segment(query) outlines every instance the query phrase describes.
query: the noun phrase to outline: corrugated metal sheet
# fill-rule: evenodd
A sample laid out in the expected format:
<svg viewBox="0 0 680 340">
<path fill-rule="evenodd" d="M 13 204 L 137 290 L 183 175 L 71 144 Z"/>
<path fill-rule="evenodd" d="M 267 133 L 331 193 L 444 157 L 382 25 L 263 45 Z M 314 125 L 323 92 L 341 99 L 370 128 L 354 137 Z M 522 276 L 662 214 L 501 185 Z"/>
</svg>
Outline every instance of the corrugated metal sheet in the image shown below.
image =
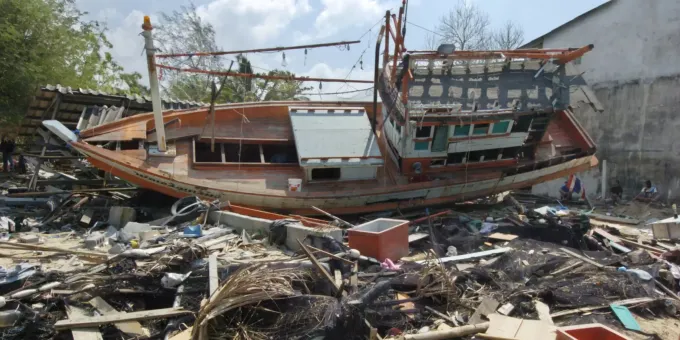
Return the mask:
<svg viewBox="0 0 680 340">
<path fill-rule="evenodd" d="M 55 99 L 59 94 L 61 98 L 61 104 L 55 118 L 71 129 L 75 129 L 84 110 L 88 110 L 86 114 L 88 126 L 93 122 L 89 119 L 95 116 L 101 120 L 96 123 L 108 122 L 121 118 L 152 111 L 152 103 L 150 97 L 110 94 L 100 91 L 89 89 L 76 89 L 59 85 L 47 85 L 37 92 L 22 122 L 19 133 L 20 136 L 34 136 L 37 128 L 42 126 L 42 121 L 51 117 Z M 162 103 L 164 110 L 183 109 L 205 105 L 202 103 L 176 100 L 172 99 L 163 99 Z"/>
<path fill-rule="evenodd" d="M 335 167 L 344 166 L 379 165 L 383 164 L 382 156 L 365 110 L 361 108 L 348 108 L 344 107 L 330 108 L 319 108 L 291 107 L 289 110 L 300 166 L 331 166 Z"/>
</svg>

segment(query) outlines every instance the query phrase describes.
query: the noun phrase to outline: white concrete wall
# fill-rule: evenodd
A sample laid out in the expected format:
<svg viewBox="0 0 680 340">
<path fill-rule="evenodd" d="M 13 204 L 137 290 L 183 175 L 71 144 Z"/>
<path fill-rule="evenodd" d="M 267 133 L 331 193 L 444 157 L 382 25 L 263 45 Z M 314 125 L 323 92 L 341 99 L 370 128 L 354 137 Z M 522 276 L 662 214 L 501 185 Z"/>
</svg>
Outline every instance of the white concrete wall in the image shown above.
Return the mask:
<svg viewBox="0 0 680 340">
<path fill-rule="evenodd" d="M 620 180 L 628 197 L 640 189 L 645 179 L 649 179 L 658 187 L 664 198 L 680 197 L 680 138 L 676 137 L 680 125 L 680 55 L 680 0 L 647 1 L 629 0 L 614 0 L 611 4 L 584 17 L 545 37 L 543 48 L 579 47 L 594 43 L 594 49 L 582 57 L 579 67 L 605 109 L 602 113 L 594 114 L 589 110 L 574 109 L 575 115 L 597 143 L 597 158 L 607 160 L 609 188 L 614 178 Z M 599 170 L 579 175 L 587 184 L 600 185 Z M 564 180 L 536 187 L 535 192 L 554 192 Z M 597 192 L 589 189 L 590 194 Z"/>
<path fill-rule="evenodd" d="M 584 17 L 545 37 L 544 48 L 579 47 L 594 43 L 594 49 L 582 57 L 582 61 L 579 66 L 589 84 L 593 85 L 604 82 L 618 82 L 639 79 L 651 79 L 680 73 L 680 1 L 676 0 L 614 0 L 611 4 Z"/>
</svg>

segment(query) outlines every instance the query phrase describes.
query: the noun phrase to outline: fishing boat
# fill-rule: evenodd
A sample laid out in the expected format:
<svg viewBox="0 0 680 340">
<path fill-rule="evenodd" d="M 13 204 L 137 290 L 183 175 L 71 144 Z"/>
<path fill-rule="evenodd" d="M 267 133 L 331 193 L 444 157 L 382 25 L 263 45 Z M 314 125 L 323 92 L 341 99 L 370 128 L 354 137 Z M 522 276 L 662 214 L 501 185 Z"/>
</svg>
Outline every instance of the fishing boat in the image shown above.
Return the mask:
<svg viewBox="0 0 680 340">
<path fill-rule="evenodd" d="M 121 118 L 82 116 L 76 134 L 56 121 L 43 121 L 45 126 L 85 156 L 93 166 L 139 186 L 177 197 L 191 195 L 269 211 L 311 215 L 318 214 L 316 207 L 333 214 L 350 214 L 419 207 L 471 199 L 569 176 L 597 165 L 595 143 L 575 118 L 574 110 L 595 110 L 597 101 L 572 62 L 592 49 L 592 45 L 579 48 L 493 51 L 455 51 L 451 46 L 443 45 L 436 51 L 406 51 L 400 25 L 403 15 L 402 10 L 393 21 L 387 16 L 377 43 L 374 102 L 294 101 L 235 103 L 181 110 L 161 111 L 152 36 L 150 22 L 145 30 L 154 112 Z M 233 72 L 229 76 L 250 76 Z M 384 47 L 383 59 L 378 57 Z"/>
</svg>

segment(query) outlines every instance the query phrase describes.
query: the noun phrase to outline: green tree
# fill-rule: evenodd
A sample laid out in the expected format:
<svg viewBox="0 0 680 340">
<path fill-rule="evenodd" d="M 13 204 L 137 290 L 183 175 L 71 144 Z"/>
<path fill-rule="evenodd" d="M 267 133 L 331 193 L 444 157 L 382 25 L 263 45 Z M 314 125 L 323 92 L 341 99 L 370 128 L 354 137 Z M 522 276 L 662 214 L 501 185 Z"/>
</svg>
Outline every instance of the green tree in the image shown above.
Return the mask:
<svg viewBox="0 0 680 340">
<path fill-rule="evenodd" d="M 211 97 L 211 85 L 213 81 L 223 88 L 216 102 L 235 102 L 273 100 L 292 100 L 309 88 L 303 87 L 302 82 L 290 80 L 265 80 L 243 77 L 229 77 L 225 79 L 219 76 L 181 72 L 169 72 L 162 85 L 165 93 L 172 97 L 185 100 L 209 102 Z M 204 22 L 196 12 L 196 7 L 192 4 L 171 13 L 161 13 L 161 24 L 157 26 L 156 37 L 159 48 L 166 54 L 178 54 L 194 52 L 215 52 L 220 50 L 215 38 L 216 34 L 214 28 L 210 23 Z M 248 59 L 241 54 L 234 57 L 228 56 L 199 56 L 161 59 L 162 64 L 180 68 L 192 68 L 217 71 L 229 71 L 250 74 L 255 74 L 253 67 Z M 291 72 L 280 70 L 272 70 L 266 74 L 275 75 L 294 76 Z"/>
<path fill-rule="evenodd" d="M 77 9 L 73 0 L 0 0 L 0 75 L 0 122 L 17 122 L 26 111 L 32 97 L 41 85 L 50 84 L 58 84 L 80 88 L 97 88 L 109 92 L 117 92 L 118 87 L 127 88 L 127 92 L 138 91 L 143 94 L 143 87 L 139 83 L 141 74 L 123 74 L 123 68 L 115 62 L 110 54 L 103 51 L 112 47 L 105 35 L 105 28 L 95 21 L 87 21 L 83 18 L 85 14 Z"/>
</svg>

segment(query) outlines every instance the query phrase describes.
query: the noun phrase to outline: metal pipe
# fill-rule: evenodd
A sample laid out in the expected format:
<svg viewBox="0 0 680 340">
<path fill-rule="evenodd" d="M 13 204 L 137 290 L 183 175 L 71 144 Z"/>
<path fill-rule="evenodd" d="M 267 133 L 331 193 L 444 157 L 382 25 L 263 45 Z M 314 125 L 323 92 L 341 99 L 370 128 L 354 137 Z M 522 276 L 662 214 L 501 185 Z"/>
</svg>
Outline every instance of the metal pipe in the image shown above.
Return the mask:
<svg viewBox="0 0 680 340">
<path fill-rule="evenodd" d="M 144 16 L 144 22 L 142 26 L 143 30 L 144 30 L 142 34 L 145 40 L 145 47 L 147 60 L 150 88 L 151 92 L 154 118 L 157 139 L 158 149 L 161 153 L 167 151 L 165 129 L 164 125 L 161 100 L 155 60 L 155 49 L 152 34 L 152 27 L 149 16 Z"/>
</svg>

